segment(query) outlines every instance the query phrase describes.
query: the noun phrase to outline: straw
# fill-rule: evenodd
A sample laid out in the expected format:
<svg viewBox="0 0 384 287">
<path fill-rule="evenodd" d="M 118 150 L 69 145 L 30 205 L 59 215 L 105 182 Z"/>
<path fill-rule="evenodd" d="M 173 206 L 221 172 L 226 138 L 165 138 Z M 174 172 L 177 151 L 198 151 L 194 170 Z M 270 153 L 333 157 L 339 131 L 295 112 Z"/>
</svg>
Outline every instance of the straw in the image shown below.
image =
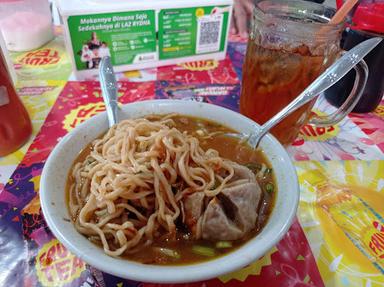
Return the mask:
<svg viewBox="0 0 384 287">
<path fill-rule="evenodd" d="M 342 22 L 346 17 L 351 10 L 356 4 L 359 0 L 346 0 L 346 1 L 341 7 L 334 15 L 327 24 L 336 25 Z M 321 38 L 325 37 L 330 30 L 330 26 L 326 25 L 325 25 L 315 34 L 317 34 L 316 36 L 317 38 Z"/>
<path fill-rule="evenodd" d="M 357 0 L 347 0 L 335 14 L 331 19 L 329 22 L 329 24 L 338 24 L 342 22 L 346 17 L 350 11 L 356 4 L 359 1 Z"/>
</svg>

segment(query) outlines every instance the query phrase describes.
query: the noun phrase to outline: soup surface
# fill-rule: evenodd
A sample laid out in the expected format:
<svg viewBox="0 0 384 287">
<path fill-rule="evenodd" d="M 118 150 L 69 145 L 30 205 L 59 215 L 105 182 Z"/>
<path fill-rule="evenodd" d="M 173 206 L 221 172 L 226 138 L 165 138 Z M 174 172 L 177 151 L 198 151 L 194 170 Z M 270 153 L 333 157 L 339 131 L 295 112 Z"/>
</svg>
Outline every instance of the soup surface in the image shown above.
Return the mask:
<svg viewBox="0 0 384 287">
<path fill-rule="evenodd" d="M 203 119 L 180 115 L 174 115 L 172 119 L 174 128 L 198 139 L 200 146 L 203 150 L 213 149 L 218 151 L 219 155 L 224 158 L 245 166 L 253 172 L 261 189 L 261 195 L 258 205 L 254 207 L 258 215 L 254 227 L 241 238 L 234 240 L 219 240 L 195 239 L 188 225 L 179 217 L 176 221 L 176 233 L 171 236 L 166 232 L 160 233 L 151 240 L 150 244 L 141 243 L 132 251 L 125 252 L 119 255 L 127 259 L 147 264 L 170 265 L 190 264 L 213 259 L 232 251 L 260 232 L 267 221 L 273 207 L 276 191 L 276 184 L 272 170 L 262 151 L 252 149 L 245 143 L 240 143 L 238 139 L 222 135 L 236 131 L 214 122 Z M 84 162 L 93 150 L 92 143 L 80 152 L 73 165 Z M 68 202 L 75 191 L 71 188 L 77 179 L 70 172 L 67 182 L 67 188 Z M 102 246 L 101 240 L 94 236 L 87 236 L 91 241 L 98 245 Z M 107 237 L 110 245 L 116 249 L 119 247 L 114 238 Z M 164 116 L 152 115 L 146 118 L 151 121 L 157 121 Z M 75 213 L 71 218 L 75 223 L 78 218 L 79 214 Z"/>
</svg>

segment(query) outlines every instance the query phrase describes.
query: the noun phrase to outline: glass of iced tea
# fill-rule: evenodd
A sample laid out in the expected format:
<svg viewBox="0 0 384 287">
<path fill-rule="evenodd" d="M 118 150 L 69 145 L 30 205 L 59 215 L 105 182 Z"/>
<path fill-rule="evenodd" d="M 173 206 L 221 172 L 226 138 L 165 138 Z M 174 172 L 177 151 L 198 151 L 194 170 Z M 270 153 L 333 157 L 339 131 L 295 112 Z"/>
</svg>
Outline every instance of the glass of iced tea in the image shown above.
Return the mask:
<svg viewBox="0 0 384 287">
<path fill-rule="evenodd" d="M 340 44 L 341 34 L 344 28 L 344 23 L 332 25 L 327 23 L 335 13 L 334 9 L 315 3 L 296 0 L 258 0 L 253 14 L 251 29 L 245 60 L 243 66 L 243 75 L 240 102 L 240 112 L 262 125 L 291 102 L 329 66 L 333 63 L 340 53 Z M 284 145 L 290 144 L 297 136 L 302 126 L 308 123 L 314 101 L 297 110 L 272 129 L 272 134 Z M 350 111 L 357 102 L 356 98 L 362 95 L 360 89 L 355 88 L 351 93 L 348 101 L 343 108 L 343 115 Z M 329 124 L 334 124 L 343 117 L 331 115 L 330 117 L 320 120 L 312 120 L 320 125 Z M 356 69 L 361 77 L 356 77 L 355 86 L 362 86 L 357 83 L 367 75 L 362 75 L 363 71 Z"/>
</svg>

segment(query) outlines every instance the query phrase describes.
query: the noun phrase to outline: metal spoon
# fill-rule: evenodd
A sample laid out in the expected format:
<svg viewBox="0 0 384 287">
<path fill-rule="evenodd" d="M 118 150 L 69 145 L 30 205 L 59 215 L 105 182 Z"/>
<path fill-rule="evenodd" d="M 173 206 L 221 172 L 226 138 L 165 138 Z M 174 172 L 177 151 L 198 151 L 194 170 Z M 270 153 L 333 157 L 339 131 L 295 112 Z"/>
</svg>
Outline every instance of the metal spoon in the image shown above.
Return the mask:
<svg viewBox="0 0 384 287">
<path fill-rule="evenodd" d="M 225 135 L 246 139 L 252 148 L 257 148 L 261 140 L 268 131 L 290 114 L 305 104 L 309 102 L 338 81 L 358 63 L 373 49 L 382 41 L 382 38 L 377 37 L 364 41 L 347 52 L 332 65 L 323 73 L 295 99 L 286 107 L 278 113 L 263 125 L 255 128 L 257 131 L 248 135 L 244 134 L 239 134 L 229 133 Z M 118 122 L 118 115 L 117 88 L 116 81 L 111 62 L 110 57 L 104 57 L 101 62 L 99 72 L 101 86 L 103 98 L 105 103 L 110 127 Z"/>
<path fill-rule="evenodd" d="M 377 37 L 364 41 L 347 52 L 333 64 L 323 73 L 296 98 L 286 107 L 261 126 L 255 128 L 257 131 L 249 135 L 241 134 L 225 134 L 243 139 L 244 139 L 249 143 L 252 148 L 257 148 L 261 140 L 269 131 L 273 127 L 280 122 L 290 114 L 305 104 L 309 102 L 338 81 L 354 67 L 373 49 L 382 41 L 382 38 Z"/>
<path fill-rule="evenodd" d="M 110 57 L 107 56 L 102 58 L 99 69 L 99 75 L 102 94 L 106 108 L 109 124 L 109 128 L 118 123 L 118 103 L 117 84 Z"/>
</svg>

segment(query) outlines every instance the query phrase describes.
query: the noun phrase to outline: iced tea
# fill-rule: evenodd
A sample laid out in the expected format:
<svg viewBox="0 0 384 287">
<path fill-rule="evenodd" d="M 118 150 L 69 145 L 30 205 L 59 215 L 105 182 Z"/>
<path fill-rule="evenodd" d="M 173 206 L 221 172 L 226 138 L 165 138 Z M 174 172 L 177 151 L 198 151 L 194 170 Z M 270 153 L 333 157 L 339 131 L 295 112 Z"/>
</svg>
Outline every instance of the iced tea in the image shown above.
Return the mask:
<svg viewBox="0 0 384 287">
<path fill-rule="evenodd" d="M 243 67 L 243 73 L 242 88 L 240 100 L 240 112 L 260 124 L 264 123 L 290 103 L 295 98 L 315 79 L 317 78 L 326 67 L 324 65 L 325 59 L 325 55 L 312 55 L 307 46 L 302 45 L 290 51 L 279 49 L 264 48 L 253 41 L 249 41 L 245 61 Z M 304 106 L 289 116 L 271 131 L 279 140 L 282 144 L 289 144 L 294 140 L 302 126 L 308 121 L 313 103 L 313 102 Z"/>
<path fill-rule="evenodd" d="M 240 112 L 262 125 L 285 107 L 294 99 L 324 71 L 335 59 L 339 52 L 340 37 L 344 24 L 334 25 L 327 23 L 334 13 L 333 9 L 311 2 L 292 0 L 256 0 L 256 6 L 253 14 L 251 31 L 243 68 L 242 90 L 240 100 Z M 283 144 L 289 144 L 294 140 L 302 126 L 307 123 L 314 102 L 310 102 L 286 118 L 271 131 Z"/>
</svg>

